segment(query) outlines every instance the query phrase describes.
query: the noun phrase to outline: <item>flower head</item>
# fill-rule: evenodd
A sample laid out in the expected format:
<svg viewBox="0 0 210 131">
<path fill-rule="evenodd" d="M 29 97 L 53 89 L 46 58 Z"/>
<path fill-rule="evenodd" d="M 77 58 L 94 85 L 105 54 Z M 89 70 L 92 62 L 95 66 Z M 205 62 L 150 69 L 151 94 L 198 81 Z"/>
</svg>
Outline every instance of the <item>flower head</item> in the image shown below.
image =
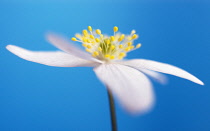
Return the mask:
<svg viewBox="0 0 210 131">
<path fill-rule="evenodd" d="M 118 33 L 118 28 L 117 26 L 113 27 L 113 35 L 111 36 L 106 35 L 102 34 L 101 30 L 100 29 L 92 30 L 92 26 L 88 26 L 88 30 L 83 30 L 81 34 L 77 34 L 70 40 L 74 41 L 81 42 L 83 47 L 85 48 L 86 52 L 91 53 L 92 56 L 100 60 L 105 62 L 109 62 L 115 60 L 120 60 L 124 58 L 127 54 L 129 52 L 141 47 L 141 44 L 134 45 L 134 39 L 135 41 L 138 37 L 135 30 L 132 30 L 130 34 L 128 35 L 123 34 L 119 32 Z"/>
<path fill-rule="evenodd" d="M 6 47 L 9 51 L 22 58 L 34 62 L 39 63 L 50 66 L 63 67 L 94 67 L 94 71 L 97 76 L 118 99 L 122 105 L 128 112 L 133 113 L 141 113 L 149 110 L 152 106 L 154 102 L 154 95 L 151 83 L 147 76 L 153 78 L 159 82 L 164 83 L 165 79 L 164 75 L 159 73 L 164 73 L 174 75 L 182 78 L 187 79 L 198 84 L 204 85 L 204 83 L 194 76 L 186 71 L 175 66 L 171 65 L 150 60 L 142 59 L 124 60 L 120 60 L 129 52 L 140 47 L 141 44 L 134 45 L 133 41 L 138 37 L 133 29 L 130 35 L 125 35 L 118 32 L 118 27 L 113 28 L 114 33 L 112 36 L 102 35 L 101 30 L 93 30 L 89 25 L 88 30 L 83 30 L 82 34 L 76 34 L 72 39 L 73 41 L 77 41 L 82 43 L 86 50 L 86 52 L 79 49 L 66 39 L 58 35 L 54 34 L 47 34 L 47 40 L 62 51 L 30 51 L 13 45 L 9 45 Z"/>
</svg>

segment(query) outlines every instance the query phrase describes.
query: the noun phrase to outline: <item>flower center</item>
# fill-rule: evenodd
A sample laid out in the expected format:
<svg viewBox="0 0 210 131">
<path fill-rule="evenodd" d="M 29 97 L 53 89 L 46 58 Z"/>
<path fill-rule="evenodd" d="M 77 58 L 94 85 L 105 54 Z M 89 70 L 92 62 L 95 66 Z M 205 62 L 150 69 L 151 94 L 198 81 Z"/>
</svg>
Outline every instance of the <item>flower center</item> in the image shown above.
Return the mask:
<svg viewBox="0 0 210 131">
<path fill-rule="evenodd" d="M 141 47 L 141 45 L 140 43 L 136 45 L 133 44 L 133 41 L 138 38 L 138 36 L 134 30 L 131 31 L 130 35 L 126 35 L 119 32 L 118 31 L 118 27 L 115 26 L 113 29 L 114 33 L 114 35 L 112 36 L 103 35 L 100 29 L 92 30 L 92 26 L 88 26 L 88 30 L 84 30 L 83 29 L 82 34 L 76 34 L 75 37 L 72 37 L 72 41 L 77 41 L 82 43 L 82 45 L 86 50 L 88 52 L 92 54 L 92 56 L 98 59 L 103 61 L 120 60 L 124 58 L 128 52 L 129 52 Z"/>
</svg>

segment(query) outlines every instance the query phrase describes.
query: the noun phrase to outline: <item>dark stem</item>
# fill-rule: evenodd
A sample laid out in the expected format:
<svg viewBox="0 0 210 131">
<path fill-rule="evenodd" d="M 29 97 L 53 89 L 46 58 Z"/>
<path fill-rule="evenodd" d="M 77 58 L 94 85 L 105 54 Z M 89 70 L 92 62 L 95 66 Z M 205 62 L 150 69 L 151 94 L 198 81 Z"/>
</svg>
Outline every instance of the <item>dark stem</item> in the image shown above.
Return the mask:
<svg viewBox="0 0 210 131">
<path fill-rule="evenodd" d="M 108 91 L 109 102 L 110 108 L 111 123 L 112 125 L 112 131 L 117 131 L 117 124 L 115 110 L 114 100 L 112 95 L 110 91 Z"/>
</svg>

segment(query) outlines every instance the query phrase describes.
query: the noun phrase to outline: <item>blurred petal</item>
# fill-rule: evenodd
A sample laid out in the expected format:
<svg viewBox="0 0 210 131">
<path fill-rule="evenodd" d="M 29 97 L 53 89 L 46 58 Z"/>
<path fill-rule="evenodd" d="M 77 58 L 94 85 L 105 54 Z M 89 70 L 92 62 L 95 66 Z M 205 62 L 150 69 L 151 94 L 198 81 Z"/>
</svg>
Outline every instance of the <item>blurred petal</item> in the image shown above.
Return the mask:
<svg viewBox="0 0 210 131">
<path fill-rule="evenodd" d="M 46 34 L 48 35 L 46 36 L 48 41 L 56 47 L 64 51 L 65 52 L 80 58 L 89 60 L 94 61 L 100 61 L 95 59 L 88 53 L 85 53 L 87 52 L 81 50 L 69 42 L 68 39 L 67 39 L 63 37 L 52 33 L 48 33 L 50 34 Z"/>
<path fill-rule="evenodd" d="M 142 113 L 148 110 L 152 107 L 154 100 L 152 87 L 151 83 L 148 79 L 144 74 L 137 70 L 123 65 L 113 64 L 102 64 L 102 65 L 94 69 L 95 72 L 98 77 L 108 88 L 119 100 L 122 105 L 131 113 Z"/>
<path fill-rule="evenodd" d="M 6 48 L 11 52 L 23 59 L 34 62 L 50 66 L 63 67 L 80 67 L 85 66 L 90 67 L 97 66 L 98 64 L 98 63 L 86 60 L 84 60 L 66 53 L 59 51 L 49 52 L 35 51 L 31 51 L 12 45 L 8 45 Z"/>
<path fill-rule="evenodd" d="M 182 69 L 179 68 L 172 65 L 167 64 L 154 61 L 142 59 L 134 59 L 136 60 L 123 61 L 119 63 L 125 65 L 141 70 L 142 69 L 146 69 L 155 71 L 168 74 L 174 75 L 182 78 L 187 79 L 198 84 L 203 85 L 205 84 L 197 78 L 191 74 L 187 72 Z"/>
<path fill-rule="evenodd" d="M 167 77 L 164 75 L 160 73 L 153 71 L 145 69 L 141 69 L 140 71 L 141 71 L 152 78 L 158 82 L 162 84 L 166 84 L 167 82 Z"/>
</svg>

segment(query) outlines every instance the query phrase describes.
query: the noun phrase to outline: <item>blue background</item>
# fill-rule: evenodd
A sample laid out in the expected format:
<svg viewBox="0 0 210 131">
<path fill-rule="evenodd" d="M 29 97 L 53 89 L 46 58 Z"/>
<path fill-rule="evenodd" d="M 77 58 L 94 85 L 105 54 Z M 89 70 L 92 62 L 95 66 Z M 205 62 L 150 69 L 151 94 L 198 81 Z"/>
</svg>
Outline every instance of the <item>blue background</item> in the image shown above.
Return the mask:
<svg viewBox="0 0 210 131">
<path fill-rule="evenodd" d="M 117 25 L 122 33 L 129 33 L 131 29 L 136 29 L 140 37 L 137 41 L 142 43 L 142 48 L 129 54 L 128 58 L 144 58 L 172 64 L 185 69 L 199 78 L 205 83 L 205 86 L 201 86 L 186 80 L 172 76 L 167 75 L 170 81 L 168 85 L 161 85 L 154 82 L 154 88 L 157 100 L 156 104 L 152 111 L 146 114 L 139 116 L 132 116 L 126 113 L 117 102 L 116 105 L 119 131 L 210 131 L 210 90 L 209 86 L 210 72 L 210 2 L 203 0 L 174 0 L 170 1 L 162 0 L 143 0 L 135 1 L 131 0 L 113 1 L 86 1 L 44 0 L 21 0 L 17 1 L 1 0 L 0 3 L 0 131 L 55 131 L 84 130 L 97 130 L 106 131 L 111 129 L 107 93 L 105 88 L 96 77 L 91 68 L 66 68 L 50 67 L 43 65 L 26 61 L 17 57 L 5 49 L 5 46 L 9 44 L 17 45 L 32 50 L 58 50 L 46 42 L 44 35 L 47 31 L 54 31 L 64 34 L 70 38 L 76 33 L 90 25 L 95 28 L 99 28 L 104 32 L 111 34 L 113 26 Z"/>
</svg>

